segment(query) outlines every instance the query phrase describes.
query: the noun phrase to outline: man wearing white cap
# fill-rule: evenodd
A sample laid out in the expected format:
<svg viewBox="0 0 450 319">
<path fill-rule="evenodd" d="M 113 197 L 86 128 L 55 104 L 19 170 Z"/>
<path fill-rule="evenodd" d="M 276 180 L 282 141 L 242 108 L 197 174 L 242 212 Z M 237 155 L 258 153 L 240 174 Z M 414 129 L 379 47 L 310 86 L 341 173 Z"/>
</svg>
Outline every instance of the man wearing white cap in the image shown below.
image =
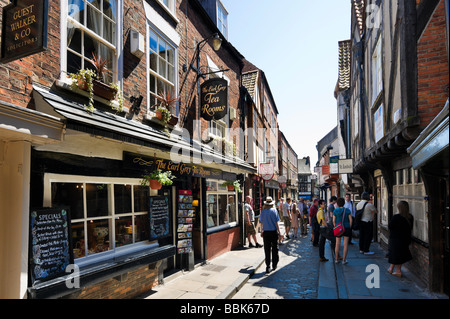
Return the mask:
<svg viewBox="0 0 450 319">
<path fill-rule="evenodd" d="M 269 273 L 271 271 L 270 266 L 271 261 L 272 263 L 272 269 L 276 270 L 279 259 L 278 250 L 278 239 L 281 234 L 280 233 L 278 222 L 280 219 L 277 211 L 274 207 L 275 203 L 269 195 L 264 203 L 264 208 L 261 213 L 259 221 L 261 225 L 262 229 L 262 233 L 264 242 L 265 260 L 266 266 L 266 273 Z"/>
</svg>

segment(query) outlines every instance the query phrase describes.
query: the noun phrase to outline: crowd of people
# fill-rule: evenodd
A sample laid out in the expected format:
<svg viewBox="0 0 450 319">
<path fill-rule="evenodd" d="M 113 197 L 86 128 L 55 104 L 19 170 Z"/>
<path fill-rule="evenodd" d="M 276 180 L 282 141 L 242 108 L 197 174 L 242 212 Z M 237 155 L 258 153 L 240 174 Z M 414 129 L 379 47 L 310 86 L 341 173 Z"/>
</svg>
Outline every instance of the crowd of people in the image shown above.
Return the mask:
<svg viewBox="0 0 450 319">
<path fill-rule="evenodd" d="M 264 247 L 266 268 L 267 273 L 276 269 L 279 260 L 278 251 L 278 246 L 283 244 L 283 240 L 293 238 L 306 238 L 308 233 L 308 224 L 311 231 L 310 238 L 312 245 L 319 248 L 320 263 L 328 261 L 325 257 L 325 244 L 328 239 L 335 254 L 335 263 L 347 264 L 348 247 L 352 244 L 353 230 L 359 230 L 359 250 L 362 255 L 374 255 L 370 248 L 373 237 L 373 224 L 377 211 L 371 200 L 369 193 L 363 192 L 361 196 L 361 201 L 356 205 L 351 199 L 351 194 L 346 194 L 344 199 L 331 196 L 328 203 L 322 199 L 315 199 L 311 202 L 301 198 L 297 201 L 287 198 L 283 198 L 277 203 L 270 197 L 266 198 L 258 222 L 260 226 L 263 239 L 263 246 L 256 241 L 255 215 L 251 203 L 251 197 L 247 196 L 244 208 L 246 231 L 249 242 L 249 247 Z M 412 259 L 409 247 L 413 222 L 413 218 L 409 211 L 408 202 L 402 201 L 397 204 L 398 214 L 394 215 L 389 225 L 390 233 L 388 254 L 391 265 L 388 272 L 401 278 L 401 265 Z M 278 222 L 283 221 L 285 233 L 281 235 Z"/>
</svg>

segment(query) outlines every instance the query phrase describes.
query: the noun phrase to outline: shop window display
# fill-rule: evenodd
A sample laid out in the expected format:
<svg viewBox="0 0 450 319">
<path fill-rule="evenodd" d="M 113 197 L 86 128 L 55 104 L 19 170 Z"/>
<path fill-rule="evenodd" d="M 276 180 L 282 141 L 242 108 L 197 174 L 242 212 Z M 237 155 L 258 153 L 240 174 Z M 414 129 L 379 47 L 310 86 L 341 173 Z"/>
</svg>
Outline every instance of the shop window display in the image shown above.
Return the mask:
<svg viewBox="0 0 450 319">
<path fill-rule="evenodd" d="M 66 207 L 70 209 L 71 217 L 72 238 L 74 257 L 76 259 L 112 250 L 124 246 L 149 240 L 148 198 L 150 194 L 148 187 L 139 185 L 111 183 L 75 183 L 51 182 L 51 207 Z"/>
<path fill-rule="evenodd" d="M 216 226 L 220 226 L 236 222 L 238 221 L 237 214 L 237 196 L 235 191 L 228 191 L 226 187 L 222 186 L 225 181 L 210 180 L 206 180 L 207 198 L 207 225 L 209 229 Z"/>
</svg>

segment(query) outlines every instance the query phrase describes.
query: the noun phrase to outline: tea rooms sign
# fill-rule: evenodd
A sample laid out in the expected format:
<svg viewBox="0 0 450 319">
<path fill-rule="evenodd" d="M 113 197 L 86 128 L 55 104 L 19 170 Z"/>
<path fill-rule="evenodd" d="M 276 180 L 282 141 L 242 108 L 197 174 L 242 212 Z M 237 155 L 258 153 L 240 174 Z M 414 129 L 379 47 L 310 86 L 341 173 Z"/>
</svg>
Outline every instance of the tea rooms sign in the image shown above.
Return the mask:
<svg viewBox="0 0 450 319">
<path fill-rule="evenodd" d="M 48 14 L 48 0 L 15 0 L 3 8 L 2 17 L 3 17 L 2 26 L 1 62 L 5 63 L 46 50 L 47 44 Z"/>
<path fill-rule="evenodd" d="M 227 114 L 228 110 L 228 83 L 225 79 L 219 78 L 213 78 L 206 81 L 202 84 L 200 89 L 201 91 L 200 102 L 201 100 L 201 117 L 208 121 L 221 119 Z"/>
</svg>

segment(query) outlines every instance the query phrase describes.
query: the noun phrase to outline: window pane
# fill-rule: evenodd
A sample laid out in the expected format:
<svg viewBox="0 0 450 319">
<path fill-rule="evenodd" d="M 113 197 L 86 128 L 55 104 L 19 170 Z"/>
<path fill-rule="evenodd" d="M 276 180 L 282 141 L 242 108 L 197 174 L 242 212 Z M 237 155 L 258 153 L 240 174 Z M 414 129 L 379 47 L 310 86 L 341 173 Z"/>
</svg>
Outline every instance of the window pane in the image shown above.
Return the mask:
<svg viewBox="0 0 450 319">
<path fill-rule="evenodd" d="M 170 82 L 174 83 L 175 81 L 175 71 L 173 66 L 169 65 L 168 66 L 168 74 L 167 78 Z"/>
<path fill-rule="evenodd" d="M 115 237 L 116 243 L 116 247 L 124 246 L 125 245 L 132 244 L 133 242 L 133 236 L 132 217 L 131 216 L 127 217 L 116 218 L 115 222 L 115 226 L 116 238 Z"/>
<path fill-rule="evenodd" d="M 81 32 L 80 30 L 75 28 L 72 24 L 68 23 L 68 31 L 67 46 L 71 49 L 81 54 Z"/>
<path fill-rule="evenodd" d="M 160 58 L 166 59 L 166 45 L 160 38 L 159 43 L 159 55 L 162 57 Z"/>
<path fill-rule="evenodd" d="M 100 10 L 100 0 L 89 0 L 87 1 L 96 8 Z"/>
<path fill-rule="evenodd" d="M 167 60 L 170 64 L 174 65 L 174 49 L 168 45 L 166 46 L 167 54 Z"/>
<path fill-rule="evenodd" d="M 153 75 L 151 75 L 150 78 L 150 92 L 157 94 L 156 93 L 156 77 Z"/>
<path fill-rule="evenodd" d="M 111 241 L 110 239 L 111 235 L 111 231 L 109 223 L 109 220 L 98 220 L 94 221 L 89 221 L 87 224 L 88 234 L 88 255 L 101 252 L 106 251 L 111 249 Z"/>
<path fill-rule="evenodd" d="M 101 20 L 102 18 L 100 13 L 91 6 L 88 6 L 87 17 L 87 27 L 96 33 L 101 36 L 102 35 L 101 30 Z"/>
<path fill-rule="evenodd" d="M 134 217 L 135 219 L 135 232 L 134 234 L 135 242 L 145 241 L 149 239 L 150 235 L 149 230 L 149 221 L 148 214 L 144 215 L 139 215 Z"/>
<path fill-rule="evenodd" d="M 94 54 L 98 55 L 99 45 L 98 41 L 89 36 L 85 33 L 84 36 L 84 56 L 90 59 L 92 59 L 93 54 Z"/>
<path fill-rule="evenodd" d="M 82 68 L 81 63 L 81 57 L 70 52 L 67 52 L 67 72 L 70 73 L 75 73 L 79 71 Z"/>
<path fill-rule="evenodd" d="M 52 189 L 51 194 L 52 194 L 51 205 L 53 207 L 69 207 L 70 211 L 70 215 L 72 220 L 80 219 L 84 218 L 83 197 L 83 184 L 69 183 L 52 183 L 51 185 Z"/>
<path fill-rule="evenodd" d="M 84 24 L 84 2 L 81 0 L 69 0 L 68 3 L 68 15 L 74 19 L 82 24 Z"/>
<path fill-rule="evenodd" d="M 207 205 L 207 225 L 208 227 L 212 227 L 217 225 L 217 196 L 212 194 L 208 194 L 207 197 L 208 202 Z"/>
<path fill-rule="evenodd" d="M 148 208 L 149 202 L 148 198 L 150 194 L 149 195 L 149 190 L 148 186 L 136 186 L 138 185 L 134 186 L 134 212 L 148 212 Z"/>
<path fill-rule="evenodd" d="M 228 222 L 236 222 L 237 220 L 236 207 L 235 196 L 229 196 L 228 198 L 227 213 L 229 220 L 228 218 Z"/>
<path fill-rule="evenodd" d="M 117 21 L 117 15 L 116 0 L 103 0 L 103 12 L 106 16 L 110 18 L 114 21 Z"/>
<path fill-rule="evenodd" d="M 157 61 L 158 57 L 157 54 L 152 52 L 150 55 L 150 67 L 153 71 L 157 72 Z"/>
<path fill-rule="evenodd" d="M 164 60 L 160 58 L 159 62 L 159 66 L 158 75 L 159 73 L 162 77 L 166 78 L 167 76 L 166 68 L 166 64 Z"/>
<path fill-rule="evenodd" d="M 114 194 L 115 210 L 115 214 L 121 214 L 130 213 L 132 212 L 131 205 L 131 185 L 114 185 Z"/>
<path fill-rule="evenodd" d="M 218 195 L 218 205 L 219 221 L 219 225 L 224 225 L 222 224 L 228 223 L 227 208 L 227 195 L 223 194 L 225 195 Z"/>
<path fill-rule="evenodd" d="M 157 52 L 157 38 L 155 34 L 151 31 L 150 32 L 150 42 L 149 40 L 150 45 L 150 49 L 155 52 Z"/>
<path fill-rule="evenodd" d="M 90 217 L 108 216 L 108 186 L 105 184 L 86 184 L 86 190 L 87 212 L 87 216 Z"/>
<path fill-rule="evenodd" d="M 79 222 L 81 223 L 71 223 L 72 237 L 73 248 L 74 256 L 75 260 L 77 258 L 83 257 L 86 255 L 85 248 L 85 239 L 84 222 Z"/>
<path fill-rule="evenodd" d="M 115 37 L 116 39 L 115 32 L 115 24 L 105 18 L 104 21 L 103 38 L 109 42 L 115 45 Z"/>
</svg>

